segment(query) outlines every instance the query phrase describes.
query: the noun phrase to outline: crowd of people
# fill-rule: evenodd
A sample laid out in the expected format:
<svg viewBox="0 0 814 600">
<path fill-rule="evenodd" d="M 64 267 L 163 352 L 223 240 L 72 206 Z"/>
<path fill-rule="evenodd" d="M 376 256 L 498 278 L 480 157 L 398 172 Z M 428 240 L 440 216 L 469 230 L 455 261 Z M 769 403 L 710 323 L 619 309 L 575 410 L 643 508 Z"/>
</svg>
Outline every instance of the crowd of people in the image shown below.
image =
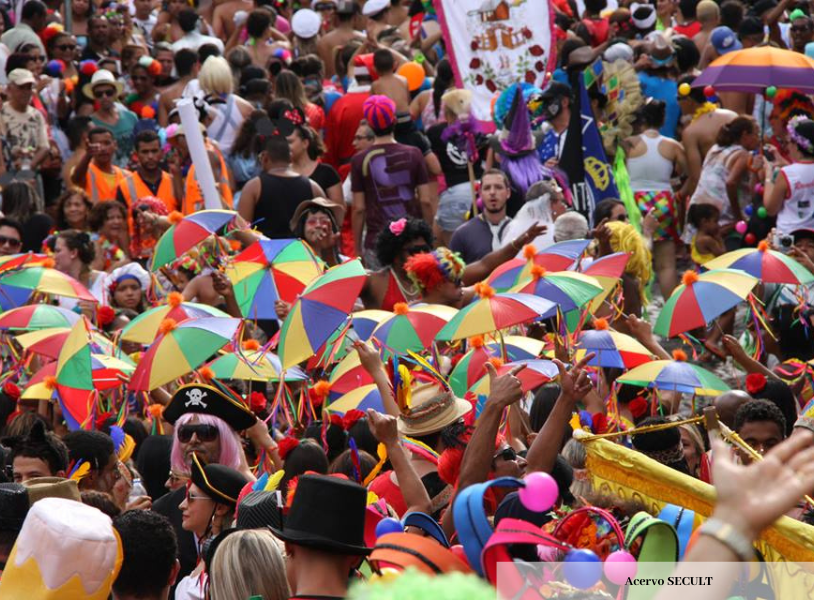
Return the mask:
<svg viewBox="0 0 814 600">
<path fill-rule="evenodd" d="M 520 563 L 583 561 L 814 561 L 814 342 L 814 111 L 812 66 L 797 89 L 769 86 L 760 94 L 694 83 L 717 58 L 748 48 L 778 48 L 814 58 L 814 6 L 807 0 L 551 1 L 553 51 L 541 82 L 517 81 L 494 91 L 490 122 L 474 118 L 471 81 L 464 86 L 437 3 L 419 0 L 71 0 L 0 2 L 0 523 L 0 599 L 170 600 L 494 598 L 498 563 L 518 565 L 507 585 L 529 574 Z M 500 590 L 504 597 L 604 599 L 618 597 L 620 581 L 569 575 L 561 582 Z M 696 372 L 695 383 L 626 377 L 633 368 L 663 364 Z M 611 476 L 601 461 L 608 452 L 650 480 Z M 704 600 L 730 597 L 721 581 L 698 592 Z M 614 196 L 597 194 L 596 163 L 603 168 Z M 650 525 L 672 532 L 656 544 Z M 588 148 L 590 126 L 603 147 Z"/>
</svg>

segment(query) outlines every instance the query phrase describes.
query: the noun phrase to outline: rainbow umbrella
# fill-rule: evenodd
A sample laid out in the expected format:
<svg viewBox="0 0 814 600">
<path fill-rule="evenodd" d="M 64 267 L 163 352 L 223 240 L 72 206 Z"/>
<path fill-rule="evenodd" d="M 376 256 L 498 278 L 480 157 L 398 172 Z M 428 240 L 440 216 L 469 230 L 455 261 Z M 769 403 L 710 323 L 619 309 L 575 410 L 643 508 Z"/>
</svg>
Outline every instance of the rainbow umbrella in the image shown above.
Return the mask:
<svg viewBox="0 0 814 600">
<path fill-rule="evenodd" d="M 562 312 L 579 309 L 603 291 L 602 286 L 592 277 L 572 271 L 548 272 L 543 268 L 535 265 L 532 269 L 530 278 L 526 279 L 510 290 L 514 293 L 525 293 L 534 295 L 554 302 Z"/>
<path fill-rule="evenodd" d="M 245 351 L 242 355 L 234 352 L 224 354 L 215 359 L 208 364 L 217 379 L 234 379 L 264 382 L 271 381 L 278 381 L 282 370 L 281 364 L 278 357 L 273 352 Z M 285 381 L 301 381 L 307 379 L 306 374 L 296 366 L 285 372 Z"/>
<path fill-rule="evenodd" d="M 762 94 L 770 87 L 795 89 L 807 94 L 814 93 L 814 61 L 804 54 L 768 46 L 762 46 L 735 51 L 727 53 L 712 62 L 692 83 L 693 87 L 713 86 L 717 91 L 733 91 Z"/>
<path fill-rule="evenodd" d="M 381 413 L 385 413 L 382 399 L 376 384 L 370 384 L 355 389 L 341 396 L 326 406 L 327 410 L 333 413 L 342 415 L 346 412 L 354 409 L 364 411 L 371 408 Z"/>
<path fill-rule="evenodd" d="M 94 302 L 99 302 L 83 285 L 68 275 L 52 268 L 37 266 L 33 266 L 0 274 L 0 296 L 4 293 L 10 293 L 14 290 L 22 290 L 33 291 Z"/>
<path fill-rule="evenodd" d="M 382 322 L 372 333 L 372 338 L 378 341 L 389 354 L 405 354 L 409 351 L 418 353 L 429 347 L 438 333 L 458 311 L 454 308 L 442 305 L 426 304 L 409 307 L 405 304 L 400 303 L 395 306 L 395 314 Z"/>
<path fill-rule="evenodd" d="M 17 335 L 15 339 L 26 350 L 53 359 L 57 359 L 63 346 L 67 341 L 72 329 L 59 327 L 34 331 Z M 91 328 L 88 338 L 88 342 L 92 353 L 114 355 L 116 348 L 114 344 L 103 335 Z"/>
<path fill-rule="evenodd" d="M 599 309 L 604 301 L 619 284 L 631 254 L 624 252 L 618 252 L 600 258 L 590 263 L 580 271 L 584 274 L 593 277 L 602 287 L 603 291 L 593 299 L 590 305 L 590 310 L 592 313 Z"/>
<path fill-rule="evenodd" d="M 549 360 L 541 359 L 535 359 L 512 362 L 504 364 L 497 369 L 498 376 L 506 374 L 519 365 L 523 364 L 527 366 L 516 375 L 520 381 L 523 391 L 527 392 L 553 380 L 559 376 L 559 371 L 555 363 Z M 490 379 L 488 374 L 480 378 L 469 390 L 477 395 L 488 395 L 490 391 Z"/>
<path fill-rule="evenodd" d="M 150 309 L 139 315 L 124 327 L 121 332 L 121 340 L 147 345 L 155 340 L 162 322 L 166 319 L 172 319 L 178 323 L 190 319 L 209 317 L 230 317 L 227 313 L 209 305 L 190 302 L 183 302 L 181 294 L 171 293 L 167 303 Z"/>
<path fill-rule="evenodd" d="M 571 240 L 563 242 L 556 243 L 533 255 L 529 258 L 514 258 L 496 268 L 486 281 L 500 293 L 508 290 L 531 275 L 531 266 L 536 265 L 550 271 L 562 271 L 570 269 L 582 255 L 590 242 L 589 240 Z M 524 249 L 524 255 L 529 249 L 534 252 L 534 247 L 530 245 Z"/>
<path fill-rule="evenodd" d="M 498 341 L 486 343 L 477 336 L 470 341 L 471 348 L 456 364 L 449 377 L 449 384 L 455 396 L 462 397 L 476 381 L 484 375 L 484 364 L 491 358 L 501 358 L 505 349 L 506 356 L 509 361 L 531 360 L 538 357 L 544 348 L 544 341 L 522 336 L 506 336 L 503 341 L 503 345 Z"/>
<path fill-rule="evenodd" d="M 630 369 L 645 363 L 650 362 L 653 358 L 652 354 L 639 342 L 631 336 L 605 328 L 590 330 L 583 330 L 580 334 L 576 347 L 575 361 L 579 361 L 588 353 L 592 352 L 596 355 L 586 364 L 593 366 L 626 369 Z"/>
<path fill-rule="evenodd" d="M 128 361 L 103 354 L 91 354 L 92 383 L 95 389 L 99 391 L 114 389 L 126 382 L 130 373 L 135 369 L 135 365 Z M 21 396 L 24 399 L 41 399 L 46 400 L 52 398 L 54 390 L 53 381 L 48 379 L 56 376 L 57 362 L 51 362 L 43 367 L 35 374 L 31 378 Z"/>
<path fill-rule="evenodd" d="M 0 257 L 0 272 L 4 272 L 10 270 L 30 266 L 49 266 L 53 267 L 53 259 L 45 254 L 39 254 L 30 252 L 28 253 L 17 254 Z"/>
<path fill-rule="evenodd" d="M 281 239 L 269 240 L 263 239 L 253 244 L 236 256 L 226 270 L 226 274 L 233 283 L 236 299 L 244 317 L 251 319 L 277 319 L 273 303 L 279 299 L 292 304 L 306 286 L 322 274 L 323 270 L 319 260 L 308 245 L 297 239 Z"/>
<path fill-rule="evenodd" d="M 91 324 L 84 315 L 71 329 L 59 353 L 55 369 L 55 385 L 57 397 L 69 429 L 74 430 L 84 428 L 94 418 L 95 398 L 95 388 L 93 384 L 91 349 L 90 344 Z"/>
<path fill-rule="evenodd" d="M 671 391 L 699 395 L 715 396 L 730 390 L 728 386 L 714 374 L 705 369 L 681 360 L 657 360 L 640 365 L 617 378 L 616 382 L 665 391 Z"/>
<path fill-rule="evenodd" d="M 764 283 L 770 283 L 796 285 L 807 285 L 814 282 L 814 275 L 794 259 L 782 253 L 769 249 L 767 242 L 761 241 L 757 248 L 745 248 L 726 253 L 704 264 L 704 267 L 710 270 L 721 269 L 735 269 L 746 273 L 758 279 Z"/>
<path fill-rule="evenodd" d="M 201 242 L 217 231 L 233 221 L 237 215 L 235 211 L 215 209 L 199 211 L 184 217 L 181 221 L 170 226 L 156 244 L 150 270 L 155 271 L 164 266 L 173 262 Z"/>
<path fill-rule="evenodd" d="M 351 391 L 373 383 L 373 378 L 362 366 L 357 352 L 349 352 L 332 370 L 328 380 L 330 387 L 329 398 L 336 399 Z"/>
<path fill-rule="evenodd" d="M 314 355 L 334 332 L 346 322 L 361 291 L 366 280 L 366 273 L 360 260 L 356 259 L 332 268 L 309 285 L 297 300 L 283 323 L 280 334 L 278 351 L 284 370 Z"/>
<path fill-rule="evenodd" d="M 666 302 L 656 321 L 654 332 L 659 336 L 672 337 L 697 328 L 704 327 L 713 320 L 746 299 L 758 282 L 756 278 L 741 271 L 726 269 L 720 269 L 699 274 L 693 270 L 684 273 L 682 281 Z"/>
<path fill-rule="evenodd" d="M 224 346 L 234 339 L 239 331 L 243 320 L 235 318 L 206 317 L 198 319 L 192 319 L 179 323 L 171 321 L 162 326 L 163 331 L 143 355 L 131 379 L 130 388 L 134 391 L 151 391 L 191 372 L 205 362 Z"/>
<path fill-rule="evenodd" d="M 351 316 L 352 327 L 361 341 L 367 341 L 371 336 L 373 332 L 380 323 L 386 319 L 393 316 L 393 312 L 381 310 L 372 309 L 354 312 Z"/>
<path fill-rule="evenodd" d="M 11 309 L 0 315 L 0 329 L 17 330 L 23 331 L 27 330 L 32 331 L 59 327 L 70 328 L 80 319 L 80 315 L 70 310 L 56 306 L 44 304 L 34 304 Z"/>
</svg>

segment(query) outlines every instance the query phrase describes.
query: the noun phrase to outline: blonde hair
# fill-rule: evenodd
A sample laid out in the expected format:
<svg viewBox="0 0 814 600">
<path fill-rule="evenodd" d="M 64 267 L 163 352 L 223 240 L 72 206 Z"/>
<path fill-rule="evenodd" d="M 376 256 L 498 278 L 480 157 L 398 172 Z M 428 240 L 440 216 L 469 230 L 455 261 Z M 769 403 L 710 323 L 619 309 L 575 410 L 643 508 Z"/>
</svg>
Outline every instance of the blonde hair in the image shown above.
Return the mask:
<svg viewBox="0 0 814 600">
<path fill-rule="evenodd" d="M 260 596 L 265 600 L 287 600 L 290 596 L 284 560 L 273 535 L 267 529 L 237 531 L 226 537 L 218 547 L 213 558 L 209 580 L 210 600 L 224 600 L 245 599 L 255 595 Z"/>
<path fill-rule="evenodd" d="M 610 221 L 606 225 L 611 231 L 610 246 L 614 252 L 627 252 L 631 255 L 624 271 L 637 279 L 643 305 L 646 301 L 645 289 L 652 275 L 652 257 L 644 238 L 633 226 L 628 223 L 619 221 Z"/>
<path fill-rule="evenodd" d="M 227 60 L 219 56 L 210 56 L 203 64 L 198 75 L 198 80 L 202 90 L 208 94 L 231 94 L 233 91 L 233 78 L 231 69 Z"/>
</svg>

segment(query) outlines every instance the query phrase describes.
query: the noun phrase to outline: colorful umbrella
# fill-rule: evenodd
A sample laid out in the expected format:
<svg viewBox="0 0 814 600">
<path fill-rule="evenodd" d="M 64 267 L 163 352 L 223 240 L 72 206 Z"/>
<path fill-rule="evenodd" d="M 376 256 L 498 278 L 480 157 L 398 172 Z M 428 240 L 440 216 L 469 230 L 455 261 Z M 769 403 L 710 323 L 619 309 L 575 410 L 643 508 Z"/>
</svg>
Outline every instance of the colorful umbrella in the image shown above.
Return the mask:
<svg viewBox="0 0 814 600">
<path fill-rule="evenodd" d="M 715 396 L 730 390 L 728 386 L 714 374 L 705 369 L 681 360 L 656 360 L 639 366 L 622 375 L 615 381 L 622 383 L 661 390 L 701 395 Z"/>
<path fill-rule="evenodd" d="M 237 213 L 233 211 L 216 209 L 199 211 L 185 217 L 179 222 L 172 224 L 155 245 L 151 269 L 154 271 L 174 261 L 195 246 L 235 219 Z"/>
<path fill-rule="evenodd" d="M 70 310 L 61 307 L 44 304 L 34 304 L 11 309 L 0 315 L 0 329 L 26 331 L 32 331 L 60 327 L 70 328 L 80 319 L 80 315 Z"/>
<path fill-rule="evenodd" d="M 516 375 L 520 381 L 523 391 L 526 392 L 534 389 L 557 378 L 559 374 L 558 368 L 554 362 L 542 359 L 518 361 L 504 364 L 497 369 L 498 376 L 506 374 L 519 365 L 523 364 L 527 366 Z M 477 395 L 488 395 L 490 391 L 490 379 L 487 373 L 470 388 L 470 391 Z"/>
<path fill-rule="evenodd" d="M 162 322 L 168 318 L 180 323 L 189 319 L 209 317 L 230 317 L 227 313 L 209 305 L 190 302 L 183 302 L 183 297 L 174 291 L 168 298 L 168 303 L 150 309 L 139 315 L 124 327 L 121 332 L 121 340 L 147 345 L 155 340 Z"/>
<path fill-rule="evenodd" d="M 278 351 L 284 370 L 314 355 L 328 339 L 348 318 L 366 280 L 366 273 L 360 260 L 356 259 L 332 268 L 309 285 L 303 292 L 290 311 L 281 328 Z"/>
<path fill-rule="evenodd" d="M 58 400 L 69 430 L 83 429 L 94 418 L 95 398 L 95 388 L 93 384 L 90 340 L 91 328 L 90 322 L 83 316 L 71 329 L 59 353 L 55 370 L 55 384 Z"/>
<path fill-rule="evenodd" d="M 380 324 L 372 333 L 372 338 L 378 341 L 389 354 L 405 354 L 409 351 L 418 353 L 429 347 L 438 333 L 458 311 L 454 308 L 442 305 L 424 304 L 410 307 L 403 303 L 399 303 L 394 308 L 396 313 Z"/>
<path fill-rule="evenodd" d="M 607 322 L 603 320 L 597 320 L 594 330 L 583 330 L 576 345 L 577 350 L 574 361 L 580 361 L 587 353 L 592 352 L 596 355 L 586 364 L 593 366 L 626 369 L 630 369 L 651 361 L 654 357 L 646 348 L 633 337 L 607 328 Z"/>
<path fill-rule="evenodd" d="M 292 304 L 306 286 L 322 274 L 323 270 L 319 260 L 308 245 L 297 239 L 282 239 L 268 240 L 264 239 L 254 243 L 235 257 L 226 270 L 226 274 L 233 283 L 236 299 L 244 317 L 251 319 L 277 319 L 273 303 L 279 299 Z"/>
<path fill-rule="evenodd" d="M 794 259 L 782 253 L 769 249 L 765 240 L 759 243 L 757 248 L 745 248 L 726 253 L 706 263 L 704 267 L 710 270 L 728 268 L 742 271 L 758 279 L 764 283 L 799 285 L 807 285 L 814 282 L 814 275 Z"/>
<path fill-rule="evenodd" d="M 450 374 L 449 383 L 454 394 L 462 398 L 472 385 L 484 375 L 484 363 L 491 358 L 502 358 L 504 348 L 507 359 L 512 362 L 537 358 L 543 350 L 544 342 L 535 339 L 522 336 L 505 336 L 502 346 L 499 341 L 485 343 L 479 335 L 469 341 L 471 349 L 459 360 Z"/>
<path fill-rule="evenodd" d="M 530 276 L 532 265 L 537 265 L 551 271 L 562 271 L 570 269 L 582 255 L 590 242 L 589 240 L 571 240 L 563 242 L 556 243 L 537 253 L 533 246 L 529 245 L 524 248 L 525 258 L 514 258 L 496 268 L 486 281 L 500 293 L 508 290 Z"/>
<path fill-rule="evenodd" d="M 49 358 L 56 359 L 59 355 L 70 334 L 72 329 L 59 327 L 39 330 L 17 335 L 15 339 L 25 350 L 36 353 Z M 91 351 L 98 354 L 115 355 L 116 346 L 96 330 L 91 329 L 88 339 Z"/>
<path fill-rule="evenodd" d="M 581 272 L 596 279 L 602 287 L 604 291 L 593 299 L 590 305 L 590 312 L 592 313 L 599 309 L 604 301 L 618 285 L 631 255 L 630 253 L 620 252 L 605 256 L 593 261 L 582 269 Z"/>
<path fill-rule="evenodd" d="M 375 383 L 357 388 L 343 395 L 336 400 L 327 405 L 327 410 L 333 413 L 342 415 L 346 412 L 355 409 L 364 411 L 371 408 L 381 413 L 385 413 L 382 398 Z"/>
<path fill-rule="evenodd" d="M 656 334 L 666 337 L 672 337 L 697 328 L 704 327 L 713 320 L 746 299 L 759 280 L 738 270 L 720 269 L 699 274 L 693 270 L 684 273 L 681 285 L 676 288 L 665 304 L 657 319 L 654 329 Z"/>
<path fill-rule="evenodd" d="M 795 89 L 807 94 L 814 93 L 814 61 L 804 54 L 770 46 L 760 46 L 726 53 L 711 63 L 692 83 L 693 87 L 713 86 L 716 91 L 733 91 L 762 94 L 770 87 Z"/>
<path fill-rule="evenodd" d="M 94 388 L 99 391 L 114 389 L 126 382 L 130 373 L 135 369 L 135 365 L 130 362 L 110 356 L 101 354 L 91 354 L 92 381 Z M 42 399 L 46 400 L 52 398 L 54 390 L 53 383 L 48 379 L 56 375 L 57 362 L 51 362 L 43 367 L 35 374 L 31 378 L 21 396 L 24 399 Z"/>
<path fill-rule="evenodd" d="M 549 300 L 557 305 L 562 313 L 581 308 L 603 291 L 602 286 L 592 277 L 579 273 L 570 271 L 548 272 L 542 267 L 534 265 L 531 270 L 531 277 L 523 281 L 510 291 L 514 293 L 528 293 Z"/>
<path fill-rule="evenodd" d="M 282 369 L 279 359 L 273 352 L 245 351 L 242 355 L 237 353 L 227 353 L 211 361 L 207 366 L 211 368 L 216 378 L 221 379 L 233 379 L 265 382 L 278 380 Z M 307 379 L 307 375 L 297 367 L 293 367 L 285 372 L 285 381 L 299 381 Z"/>
<path fill-rule="evenodd" d="M 189 373 L 201 365 L 235 337 L 243 320 L 234 318 L 205 317 L 198 319 L 193 319 L 178 323 L 168 319 L 161 327 L 161 334 L 143 355 L 131 379 L 130 388 L 134 391 L 150 391 Z"/>
<path fill-rule="evenodd" d="M 46 266 L 53 267 L 53 259 L 45 254 L 30 253 L 17 254 L 0 257 L 0 272 L 4 272 L 10 270 L 30 266 Z"/>
<path fill-rule="evenodd" d="M 373 332 L 380 323 L 386 319 L 392 317 L 394 313 L 382 310 L 371 309 L 354 312 L 351 316 L 352 327 L 361 341 L 367 341 L 371 336 Z"/>
<path fill-rule="evenodd" d="M 10 293 L 15 289 L 29 290 L 93 302 L 99 302 L 83 285 L 68 275 L 52 268 L 33 266 L 0 274 L 0 293 Z"/>
<path fill-rule="evenodd" d="M 460 310 L 434 338 L 443 342 L 462 339 L 503 329 L 556 314 L 557 305 L 549 300 L 528 294 L 495 294 L 493 289 L 483 283 L 477 286 L 480 298 Z"/>
<path fill-rule="evenodd" d="M 328 380 L 330 387 L 329 397 L 336 399 L 351 391 L 373 383 L 373 378 L 362 366 L 357 352 L 349 352 L 333 369 Z"/>
</svg>

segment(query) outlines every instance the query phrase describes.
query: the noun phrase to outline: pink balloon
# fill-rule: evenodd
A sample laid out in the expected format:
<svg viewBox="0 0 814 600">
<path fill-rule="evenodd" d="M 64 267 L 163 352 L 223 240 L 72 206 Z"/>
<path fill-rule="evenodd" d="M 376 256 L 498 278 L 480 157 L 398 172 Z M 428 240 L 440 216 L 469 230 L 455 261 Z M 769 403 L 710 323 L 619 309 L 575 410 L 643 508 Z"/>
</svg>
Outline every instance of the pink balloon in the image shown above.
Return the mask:
<svg viewBox="0 0 814 600">
<path fill-rule="evenodd" d="M 738 233 L 743 234 L 747 231 L 747 224 L 745 221 L 741 220 L 736 223 L 735 228 Z"/>
<path fill-rule="evenodd" d="M 541 472 L 535 472 L 528 475 L 524 478 L 526 485 L 518 490 L 519 498 L 524 507 L 535 512 L 544 512 L 553 507 L 556 502 L 559 492 L 557 483 L 549 474 Z"/>
<path fill-rule="evenodd" d="M 764 191 L 764 187 L 762 183 L 757 183 L 755 186 L 755 193 L 759 195 L 762 195 Z"/>
<path fill-rule="evenodd" d="M 608 555 L 604 564 L 604 572 L 609 581 L 617 585 L 621 585 L 625 584 L 628 578 L 635 578 L 637 571 L 637 565 L 635 557 L 626 551 L 622 550 L 618 550 Z"/>
</svg>

